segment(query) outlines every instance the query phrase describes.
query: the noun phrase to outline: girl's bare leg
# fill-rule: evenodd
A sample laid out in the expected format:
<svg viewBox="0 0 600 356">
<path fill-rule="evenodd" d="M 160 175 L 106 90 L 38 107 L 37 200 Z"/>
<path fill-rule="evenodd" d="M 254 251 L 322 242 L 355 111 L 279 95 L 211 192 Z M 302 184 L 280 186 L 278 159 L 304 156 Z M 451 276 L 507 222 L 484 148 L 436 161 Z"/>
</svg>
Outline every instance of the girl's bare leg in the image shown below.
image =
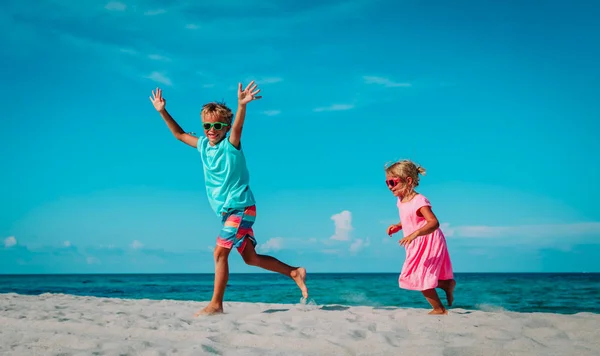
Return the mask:
<svg viewBox="0 0 600 356">
<path fill-rule="evenodd" d="M 195 314 L 195 316 L 210 314 L 214 314 L 223 313 L 223 304 L 224 294 L 228 280 L 229 271 L 228 266 L 228 257 L 231 250 L 217 245 L 214 251 L 215 269 L 215 276 L 213 296 L 209 304 L 203 309 Z"/>
<path fill-rule="evenodd" d="M 430 289 L 422 291 L 423 294 L 427 300 L 431 305 L 433 309 L 429 314 L 434 315 L 439 315 L 446 314 L 448 313 L 446 309 L 444 307 L 435 289 Z"/>
<path fill-rule="evenodd" d="M 450 279 L 448 280 L 439 280 L 438 283 L 438 288 L 442 289 L 445 292 L 447 299 L 448 306 L 452 306 L 454 300 L 454 296 L 453 293 L 456 285 L 456 281 L 454 279 Z"/>
</svg>

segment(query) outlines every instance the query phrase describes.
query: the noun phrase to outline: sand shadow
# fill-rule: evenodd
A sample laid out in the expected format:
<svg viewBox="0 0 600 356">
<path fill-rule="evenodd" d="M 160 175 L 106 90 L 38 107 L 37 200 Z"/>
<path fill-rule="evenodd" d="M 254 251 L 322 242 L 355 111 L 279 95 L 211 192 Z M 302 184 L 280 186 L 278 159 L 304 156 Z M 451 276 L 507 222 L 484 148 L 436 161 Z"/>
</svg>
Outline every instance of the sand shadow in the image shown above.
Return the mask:
<svg viewBox="0 0 600 356">
<path fill-rule="evenodd" d="M 291 309 L 268 309 L 262 312 L 264 313 L 268 313 L 268 314 L 272 313 L 281 312 L 289 311 Z"/>
<path fill-rule="evenodd" d="M 473 311 L 463 310 L 461 311 L 449 309 L 450 312 L 454 314 L 461 314 L 459 315 L 467 314 L 471 314 L 472 312 Z"/>
<path fill-rule="evenodd" d="M 332 305 L 330 306 L 324 306 L 320 308 L 321 310 L 328 311 L 344 311 L 349 309 L 349 307 L 338 305 Z"/>
<path fill-rule="evenodd" d="M 209 354 L 216 355 L 221 355 L 223 354 L 216 349 L 209 345 L 201 344 L 201 346 L 202 350 Z"/>
</svg>

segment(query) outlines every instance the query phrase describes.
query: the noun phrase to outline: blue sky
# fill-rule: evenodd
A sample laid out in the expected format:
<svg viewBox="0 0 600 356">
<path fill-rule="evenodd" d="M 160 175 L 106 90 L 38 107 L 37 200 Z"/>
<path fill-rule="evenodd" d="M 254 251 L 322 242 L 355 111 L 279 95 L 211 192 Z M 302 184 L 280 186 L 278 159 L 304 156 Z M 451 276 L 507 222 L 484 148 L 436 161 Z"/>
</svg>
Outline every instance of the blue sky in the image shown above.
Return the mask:
<svg viewBox="0 0 600 356">
<path fill-rule="evenodd" d="M 369 0 L 295 2 L 220 0 L 218 4 L 166 1 L 38 1 L 34 7 L 10 0 L 0 16 L 3 117 L 0 123 L 0 273 L 137 272 L 212 272 L 212 249 L 220 224 L 206 201 L 199 153 L 174 139 L 148 100 L 152 88 L 161 86 L 170 112 L 185 130 L 201 133 L 199 110 L 205 101 L 224 100 L 235 108 L 237 83 L 257 79 L 264 98 L 249 105 L 243 140 L 259 212 L 255 228 L 261 251 L 314 272 L 399 272 L 404 258 L 404 250 L 385 234 L 386 225 L 399 219 L 395 201 L 384 185 L 384 163 L 408 157 L 428 169 L 419 190 L 429 198 L 446 234 L 456 272 L 507 271 L 600 271 L 600 210 L 598 125 L 600 85 L 598 5 L 588 1 L 535 3 L 514 1 L 404 2 Z M 231 258 L 232 272 L 257 272 L 234 253 Z"/>
</svg>

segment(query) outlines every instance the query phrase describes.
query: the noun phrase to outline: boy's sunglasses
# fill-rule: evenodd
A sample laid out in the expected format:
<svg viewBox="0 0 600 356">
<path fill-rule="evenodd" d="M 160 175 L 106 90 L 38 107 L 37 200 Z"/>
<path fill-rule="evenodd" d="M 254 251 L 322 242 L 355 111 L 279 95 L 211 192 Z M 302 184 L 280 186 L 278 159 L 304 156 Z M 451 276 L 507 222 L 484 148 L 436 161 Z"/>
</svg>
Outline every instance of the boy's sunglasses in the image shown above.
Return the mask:
<svg viewBox="0 0 600 356">
<path fill-rule="evenodd" d="M 203 128 L 208 131 L 209 130 L 214 127 L 215 130 L 220 131 L 220 130 L 229 125 L 226 123 L 216 122 L 214 123 L 203 123 Z"/>
<path fill-rule="evenodd" d="M 387 185 L 390 189 L 394 187 L 399 183 L 402 181 L 398 178 L 394 178 L 392 179 L 386 180 L 386 183 Z"/>
</svg>

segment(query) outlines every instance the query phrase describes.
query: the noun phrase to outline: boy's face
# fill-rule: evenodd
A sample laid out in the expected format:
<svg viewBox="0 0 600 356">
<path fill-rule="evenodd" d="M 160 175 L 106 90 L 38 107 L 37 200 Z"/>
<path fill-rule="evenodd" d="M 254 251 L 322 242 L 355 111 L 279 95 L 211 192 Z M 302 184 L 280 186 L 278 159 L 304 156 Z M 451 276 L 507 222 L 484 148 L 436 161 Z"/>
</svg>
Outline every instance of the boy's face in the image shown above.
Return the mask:
<svg viewBox="0 0 600 356">
<path fill-rule="evenodd" d="M 230 125 L 217 114 L 206 114 L 202 119 L 203 126 L 204 132 L 210 143 L 214 145 L 220 142 L 226 135 L 230 128 Z"/>
</svg>

